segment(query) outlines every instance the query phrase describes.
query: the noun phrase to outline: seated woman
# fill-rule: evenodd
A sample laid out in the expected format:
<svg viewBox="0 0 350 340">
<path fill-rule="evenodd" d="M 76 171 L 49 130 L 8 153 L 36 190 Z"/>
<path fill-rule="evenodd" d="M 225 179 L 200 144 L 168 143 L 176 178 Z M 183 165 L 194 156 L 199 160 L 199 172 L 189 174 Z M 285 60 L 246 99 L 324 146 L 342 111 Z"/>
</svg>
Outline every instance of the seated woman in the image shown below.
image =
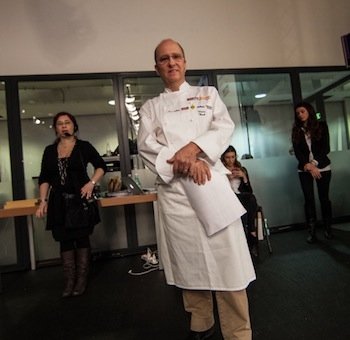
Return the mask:
<svg viewBox="0 0 350 340">
<path fill-rule="evenodd" d="M 227 169 L 232 172 L 228 176 L 231 186 L 234 191 L 247 212 L 242 218 L 245 228 L 249 247 L 253 255 L 257 255 L 257 237 L 255 223 L 255 219 L 258 208 L 257 202 L 250 183 L 247 169 L 241 165 L 241 163 L 237 159 L 236 149 L 230 145 L 221 156 L 221 160 Z"/>
</svg>

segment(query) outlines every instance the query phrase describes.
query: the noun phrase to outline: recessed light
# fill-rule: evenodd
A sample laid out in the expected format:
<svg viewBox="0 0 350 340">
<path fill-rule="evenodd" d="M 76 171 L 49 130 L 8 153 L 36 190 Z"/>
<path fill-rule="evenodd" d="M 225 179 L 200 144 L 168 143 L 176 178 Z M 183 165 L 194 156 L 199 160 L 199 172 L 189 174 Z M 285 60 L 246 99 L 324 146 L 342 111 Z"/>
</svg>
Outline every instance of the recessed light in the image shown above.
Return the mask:
<svg viewBox="0 0 350 340">
<path fill-rule="evenodd" d="M 257 94 L 256 93 L 255 98 L 258 99 L 266 97 L 266 93 L 259 93 L 261 94 Z"/>
</svg>

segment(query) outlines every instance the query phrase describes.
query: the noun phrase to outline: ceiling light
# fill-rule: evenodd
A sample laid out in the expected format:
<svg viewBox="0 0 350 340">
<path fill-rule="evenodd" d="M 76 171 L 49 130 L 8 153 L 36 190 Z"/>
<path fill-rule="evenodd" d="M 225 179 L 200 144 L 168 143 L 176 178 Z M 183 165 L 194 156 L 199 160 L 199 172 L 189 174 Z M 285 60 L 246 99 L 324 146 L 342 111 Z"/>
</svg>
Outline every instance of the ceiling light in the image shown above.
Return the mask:
<svg viewBox="0 0 350 340">
<path fill-rule="evenodd" d="M 266 93 L 259 93 L 261 94 L 257 94 L 256 93 L 255 98 L 258 99 L 266 97 Z"/>
<path fill-rule="evenodd" d="M 115 100 L 109 100 L 108 103 L 109 105 L 114 106 L 115 106 Z"/>
<path fill-rule="evenodd" d="M 134 102 L 135 102 L 135 97 L 133 96 L 129 96 L 125 98 L 125 102 L 126 104 L 130 104 Z"/>
</svg>

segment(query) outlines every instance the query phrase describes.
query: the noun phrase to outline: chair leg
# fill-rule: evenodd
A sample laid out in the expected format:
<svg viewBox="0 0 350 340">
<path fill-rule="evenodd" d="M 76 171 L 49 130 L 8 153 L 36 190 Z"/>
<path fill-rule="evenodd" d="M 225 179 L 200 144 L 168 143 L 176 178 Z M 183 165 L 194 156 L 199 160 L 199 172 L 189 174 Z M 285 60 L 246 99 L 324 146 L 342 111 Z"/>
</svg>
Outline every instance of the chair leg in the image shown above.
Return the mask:
<svg viewBox="0 0 350 340">
<path fill-rule="evenodd" d="M 273 250 L 272 252 L 272 247 L 270 239 L 270 231 L 268 225 L 267 220 L 265 217 L 263 223 L 263 228 L 268 248 L 270 254 L 272 254 Z"/>
<path fill-rule="evenodd" d="M 268 249 L 269 253 L 272 254 L 272 247 L 270 239 L 270 231 L 268 225 L 267 219 L 264 214 L 263 210 L 261 206 L 258 206 L 257 215 L 256 221 L 257 229 L 258 240 L 263 240 L 266 242 Z"/>
</svg>

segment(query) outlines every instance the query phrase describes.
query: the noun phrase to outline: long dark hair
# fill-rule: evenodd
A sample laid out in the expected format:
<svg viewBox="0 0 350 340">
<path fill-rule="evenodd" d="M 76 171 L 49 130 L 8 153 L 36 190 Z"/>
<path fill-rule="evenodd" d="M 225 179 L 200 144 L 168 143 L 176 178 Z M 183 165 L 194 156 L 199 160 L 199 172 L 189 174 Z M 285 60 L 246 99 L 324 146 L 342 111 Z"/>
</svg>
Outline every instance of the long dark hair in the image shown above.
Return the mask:
<svg viewBox="0 0 350 340">
<path fill-rule="evenodd" d="M 309 133 L 311 137 L 317 140 L 321 139 L 321 131 L 319 122 L 317 118 L 315 109 L 310 103 L 306 102 L 300 102 L 294 106 L 294 122 L 292 132 L 292 141 L 298 143 L 303 138 L 305 133 Z M 301 107 L 305 108 L 308 112 L 309 116 L 305 124 L 298 117 L 296 110 Z"/>
<path fill-rule="evenodd" d="M 221 156 L 221 158 L 220 158 L 223 164 L 226 165 L 225 163 L 225 159 L 224 158 L 226 154 L 226 153 L 230 152 L 234 152 L 236 156 L 234 166 L 239 168 L 243 168 L 242 167 L 241 163 L 237 160 L 237 153 L 235 148 L 231 145 L 230 145 L 224 152 Z"/>
</svg>

